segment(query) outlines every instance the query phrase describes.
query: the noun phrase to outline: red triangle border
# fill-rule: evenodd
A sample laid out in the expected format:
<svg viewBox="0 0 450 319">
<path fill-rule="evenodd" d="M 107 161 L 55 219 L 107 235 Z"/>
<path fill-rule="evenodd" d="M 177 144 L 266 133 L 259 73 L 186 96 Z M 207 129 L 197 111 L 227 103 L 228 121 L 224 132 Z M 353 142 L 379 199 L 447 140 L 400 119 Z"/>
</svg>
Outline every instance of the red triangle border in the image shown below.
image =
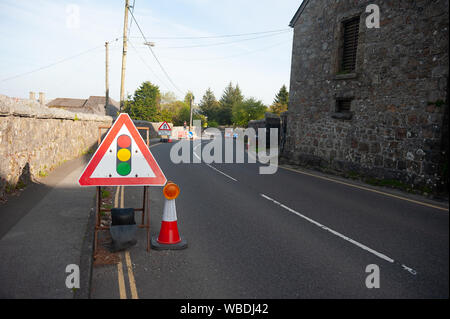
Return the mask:
<svg viewBox="0 0 450 319">
<path fill-rule="evenodd" d="M 154 158 L 151 152 L 143 140 L 137 129 L 128 114 L 122 112 L 110 129 L 102 142 L 84 170 L 79 180 L 80 186 L 163 186 L 167 183 L 167 179 Z M 92 178 L 90 177 L 118 134 L 123 125 L 126 125 L 132 137 L 153 171 L 156 177 L 129 177 L 119 178 L 115 177 L 109 178 Z"/>
</svg>

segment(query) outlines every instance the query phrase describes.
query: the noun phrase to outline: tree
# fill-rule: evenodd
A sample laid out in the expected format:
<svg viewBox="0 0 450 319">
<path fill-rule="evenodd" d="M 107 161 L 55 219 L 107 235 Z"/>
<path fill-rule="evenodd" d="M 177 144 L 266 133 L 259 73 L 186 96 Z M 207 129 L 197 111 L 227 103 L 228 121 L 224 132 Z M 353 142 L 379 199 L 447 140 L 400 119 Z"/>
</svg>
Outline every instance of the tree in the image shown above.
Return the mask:
<svg viewBox="0 0 450 319">
<path fill-rule="evenodd" d="M 266 111 L 267 111 L 267 107 L 261 101 L 254 98 L 248 98 L 242 102 L 238 103 L 234 106 L 232 114 L 233 124 L 237 126 L 243 127 L 247 127 L 250 120 L 257 120 L 263 118 Z"/>
<path fill-rule="evenodd" d="M 276 103 L 280 103 L 285 105 L 287 106 L 289 102 L 289 93 L 285 85 L 283 85 L 280 89 L 276 96 L 274 100 L 274 104 Z"/>
<path fill-rule="evenodd" d="M 188 91 L 185 96 L 184 101 L 187 105 L 189 105 L 191 100 L 192 97 L 192 102 L 195 98 L 192 92 L 190 91 Z"/>
<path fill-rule="evenodd" d="M 190 109 L 188 104 L 187 106 L 184 102 L 178 101 L 178 102 L 182 103 L 182 105 L 174 115 L 173 117 L 173 121 L 174 125 L 178 126 L 182 126 L 186 120 L 187 124 L 188 123 L 190 118 Z"/>
<path fill-rule="evenodd" d="M 279 115 L 284 112 L 287 111 L 288 107 L 288 105 L 280 103 L 281 102 L 274 102 L 270 107 L 269 111 L 272 113 Z"/>
<path fill-rule="evenodd" d="M 158 121 L 160 117 L 159 110 L 160 112 L 160 104 L 161 96 L 160 91 L 158 86 L 154 85 L 151 82 L 147 81 L 142 83 L 140 87 L 136 90 L 132 99 L 128 97 L 124 104 L 124 112 L 128 113 L 132 119 L 150 121 Z"/>
<path fill-rule="evenodd" d="M 288 110 L 289 97 L 289 93 L 285 85 L 283 85 L 277 94 L 272 105 L 270 107 L 270 112 L 279 115 L 283 112 Z"/>
<path fill-rule="evenodd" d="M 220 106 L 214 95 L 214 94 L 210 88 L 209 87 L 201 99 L 199 106 L 199 113 L 205 116 L 206 116 L 208 121 L 218 121 L 218 117 Z"/>
<path fill-rule="evenodd" d="M 231 81 L 227 87 L 226 87 L 220 100 L 220 109 L 218 119 L 220 124 L 226 125 L 232 123 L 232 119 L 233 107 L 239 104 L 243 101 L 243 96 L 239 87 L 237 83 L 234 88 Z"/>
</svg>

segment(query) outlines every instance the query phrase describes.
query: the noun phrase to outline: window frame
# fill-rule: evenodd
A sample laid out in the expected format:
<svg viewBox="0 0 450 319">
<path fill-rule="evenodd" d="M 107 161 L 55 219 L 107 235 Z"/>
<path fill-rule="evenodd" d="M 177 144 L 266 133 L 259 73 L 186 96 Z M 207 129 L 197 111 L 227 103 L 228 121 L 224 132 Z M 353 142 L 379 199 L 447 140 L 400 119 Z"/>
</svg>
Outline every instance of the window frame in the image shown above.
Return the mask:
<svg viewBox="0 0 450 319">
<path fill-rule="evenodd" d="M 347 19 L 341 21 L 341 32 L 340 43 L 339 58 L 338 73 L 343 74 L 347 74 L 356 73 L 358 61 L 358 57 L 360 34 L 360 25 L 361 19 L 359 15 L 351 18 Z M 353 52 L 354 58 L 354 64 L 352 69 L 344 69 L 345 53 L 345 47 L 346 41 L 345 37 L 347 29 L 347 24 L 356 24 L 357 31 L 356 29 L 356 45 Z"/>
</svg>

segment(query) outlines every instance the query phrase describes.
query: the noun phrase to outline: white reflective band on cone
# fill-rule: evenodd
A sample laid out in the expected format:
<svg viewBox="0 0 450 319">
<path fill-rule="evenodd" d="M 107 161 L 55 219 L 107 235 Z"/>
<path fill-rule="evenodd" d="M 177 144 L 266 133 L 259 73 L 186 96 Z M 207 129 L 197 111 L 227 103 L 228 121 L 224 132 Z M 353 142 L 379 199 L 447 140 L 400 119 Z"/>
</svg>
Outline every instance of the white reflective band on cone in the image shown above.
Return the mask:
<svg viewBox="0 0 450 319">
<path fill-rule="evenodd" d="M 163 216 L 162 221 L 165 221 L 169 222 L 173 221 L 177 221 L 176 208 L 175 199 L 170 200 L 166 199 L 164 206 L 163 212 Z"/>
</svg>

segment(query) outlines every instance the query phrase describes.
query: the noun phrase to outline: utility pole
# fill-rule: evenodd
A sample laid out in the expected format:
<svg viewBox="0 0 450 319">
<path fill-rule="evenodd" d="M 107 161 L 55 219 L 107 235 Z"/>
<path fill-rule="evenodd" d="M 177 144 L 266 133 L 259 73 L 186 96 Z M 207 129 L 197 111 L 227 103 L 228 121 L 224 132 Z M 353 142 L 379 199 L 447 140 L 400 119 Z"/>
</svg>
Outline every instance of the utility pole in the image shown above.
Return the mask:
<svg viewBox="0 0 450 319">
<path fill-rule="evenodd" d="M 126 61 L 127 49 L 128 18 L 129 0 L 125 0 L 125 13 L 124 20 L 123 41 L 123 45 L 122 66 L 121 79 L 120 100 L 120 112 L 122 112 L 122 110 L 125 98 L 124 86 L 125 78 Z"/>
<path fill-rule="evenodd" d="M 105 96 L 105 107 L 106 109 L 109 104 L 109 42 L 105 42 L 105 55 L 106 53 L 105 59 L 106 63 L 105 68 L 105 91 L 106 89 Z"/>
<path fill-rule="evenodd" d="M 192 123 L 192 108 L 193 96 L 194 95 L 190 94 L 190 118 L 189 127 L 189 131 L 191 131 Z"/>
</svg>

